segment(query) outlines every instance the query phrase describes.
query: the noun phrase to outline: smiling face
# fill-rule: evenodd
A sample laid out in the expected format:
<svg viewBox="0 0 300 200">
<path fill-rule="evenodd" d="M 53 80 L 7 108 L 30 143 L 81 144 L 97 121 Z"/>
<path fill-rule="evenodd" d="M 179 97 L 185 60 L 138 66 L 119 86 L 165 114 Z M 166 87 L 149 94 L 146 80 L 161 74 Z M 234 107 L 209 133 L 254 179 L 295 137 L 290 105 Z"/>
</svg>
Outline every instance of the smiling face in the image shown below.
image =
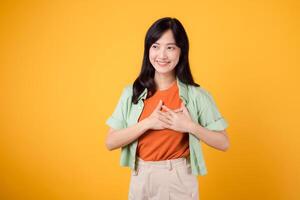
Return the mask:
<svg viewBox="0 0 300 200">
<path fill-rule="evenodd" d="M 180 48 L 177 46 L 171 30 L 167 30 L 156 42 L 152 44 L 149 50 L 149 56 L 150 62 L 155 69 L 156 71 L 155 73 L 167 74 L 172 73 L 177 64 L 179 60 L 180 54 Z"/>
</svg>

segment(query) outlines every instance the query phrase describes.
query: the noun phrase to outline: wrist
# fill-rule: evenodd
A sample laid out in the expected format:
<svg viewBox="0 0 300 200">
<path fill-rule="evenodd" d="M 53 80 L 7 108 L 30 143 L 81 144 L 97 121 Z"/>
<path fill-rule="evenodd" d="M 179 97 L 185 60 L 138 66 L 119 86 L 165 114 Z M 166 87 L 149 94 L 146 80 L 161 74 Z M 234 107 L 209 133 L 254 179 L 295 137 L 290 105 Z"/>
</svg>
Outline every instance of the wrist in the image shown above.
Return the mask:
<svg viewBox="0 0 300 200">
<path fill-rule="evenodd" d="M 150 130 L 150 122 L 148 118 L 146 118 L 141 121 L 141 125 L 142 125 L 144 130 L 147 131 L 149 128 Z"/>
<path fill-rule="evenodd" d="M 198 130 L 199 124 L 193 121 L 190 121 L 190 124 L 189 122 L 187 128 L 188 126 L 188 132 L 191 133 L 196 133 L 197 131 L 196 132 L 197 128 Z"/>
</svg>

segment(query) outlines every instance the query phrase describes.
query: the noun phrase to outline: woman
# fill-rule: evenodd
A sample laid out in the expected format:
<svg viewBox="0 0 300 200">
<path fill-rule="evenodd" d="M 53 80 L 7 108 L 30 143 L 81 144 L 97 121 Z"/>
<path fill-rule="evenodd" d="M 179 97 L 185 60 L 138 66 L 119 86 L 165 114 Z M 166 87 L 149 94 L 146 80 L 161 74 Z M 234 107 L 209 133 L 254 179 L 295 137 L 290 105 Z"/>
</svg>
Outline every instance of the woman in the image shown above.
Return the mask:
<svg viewBox="0 0 300 200">
<path fill-rule="evenodd" d="M 176 200 L 199 199 L 198 182 L 197 175 L 205 175 L 207 172 L 200 141 L 219 150 L 226 151 L 230 145 L 225 129 L 229 126 L 218 110 L 210 93 L 194 82 L 189 65 L 188 53 L 189 49 L 188 37 L 181 23 L 175 18 L 166 17 L 158 20 L 150 27 L 146 34 L 143 61 L 140 73 L 134 83 L 126 86 L 113 113 L 105 123 L 111 127 L 106 140 L 106 146 L 110 150 L 122 147 L 120 164 L 132 168 L 128 199 L 141 200 L 156 199 L 165 200 L 172 199 Z"/>
</svg>

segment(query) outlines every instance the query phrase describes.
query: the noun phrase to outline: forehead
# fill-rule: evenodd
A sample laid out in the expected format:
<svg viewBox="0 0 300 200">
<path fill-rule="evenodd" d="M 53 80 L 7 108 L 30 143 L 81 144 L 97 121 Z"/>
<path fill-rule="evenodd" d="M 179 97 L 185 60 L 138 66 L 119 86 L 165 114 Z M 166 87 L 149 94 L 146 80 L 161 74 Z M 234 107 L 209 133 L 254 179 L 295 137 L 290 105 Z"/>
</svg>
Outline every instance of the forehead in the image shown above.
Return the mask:
<svg viewBox="0 0 300 200">
<path fill-rule="evenodd" d="M 163 44 L 174 44 L 176 43 L 172 32 L 171 30 L 167 30 L 167 31 L 162 34 L 162 36 L 154 43 Z"/>
</svg>

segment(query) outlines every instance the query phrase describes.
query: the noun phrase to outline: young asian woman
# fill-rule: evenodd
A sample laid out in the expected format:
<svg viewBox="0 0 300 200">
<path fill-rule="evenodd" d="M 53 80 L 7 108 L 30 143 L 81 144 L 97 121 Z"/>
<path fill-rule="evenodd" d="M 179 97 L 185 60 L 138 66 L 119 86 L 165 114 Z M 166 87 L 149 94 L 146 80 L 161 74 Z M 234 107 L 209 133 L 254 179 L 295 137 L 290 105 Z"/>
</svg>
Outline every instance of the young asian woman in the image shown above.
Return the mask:
<svg viewBox="0 0 300 200">
<path fill-rule="evenodd" d="M 226 151 L 229 147 L 229 140 L 226 130 L 228 123 L 220 113 L 212 96 L 209 92 L 194 81 L 189 64 L 189 43 L 187 34 L 181 22 L 177 18 L 166 17 L 157 20 L 151 25 L 146 34 L 144 46 L 144 55 L 140 73 L 133 83 L 125 86 L 117 105 L 113 113 L 105 123 L 111 127 L 106 140 L 106 145 L 109 150 L 121 148 L 121 154 L 120 165 L 131 167 L 131 175 L 128 199 L 135 200 L 151 200 L 158 199 L 165 200 L 170 199 L 174 200 L 199 199 L 198 175 L 205 175 L 207 171 L 202 151 L 201 142 L 221 151 Z"/>
</svg>

